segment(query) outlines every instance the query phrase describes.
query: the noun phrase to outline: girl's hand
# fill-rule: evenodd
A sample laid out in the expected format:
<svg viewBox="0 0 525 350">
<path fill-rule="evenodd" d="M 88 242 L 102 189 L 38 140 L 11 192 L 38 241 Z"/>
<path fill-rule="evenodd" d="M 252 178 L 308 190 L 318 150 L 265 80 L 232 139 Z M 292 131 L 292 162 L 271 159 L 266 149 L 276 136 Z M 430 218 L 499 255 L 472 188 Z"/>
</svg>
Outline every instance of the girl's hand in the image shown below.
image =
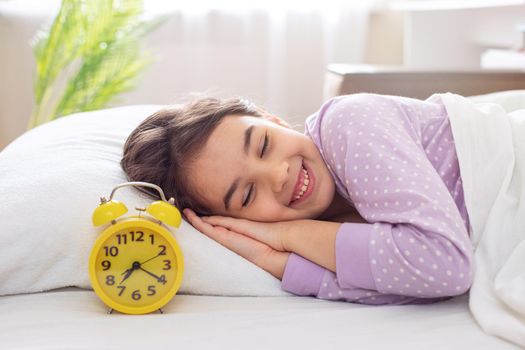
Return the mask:
<svg viewBox="0 0 525 350">
<path fill-rule="evenodd" d="M 205 222 L 213 226 L 220 226 L 243 235 L 254 239 L 265 244 L 278 251 L 286 251 L 286 235 L 285 224 L 281 222 L 260 222 L 223 216 L 205 216 L 200 218 Z"/>
<path fill-rule="evenodd" d="M 290 253 L 284 251 L 284 229 L 277 223 L 262 223 L 241 219 L 218 216 L 204 217 L 200 218 L 191 209 L 184 209 L 184 214 L 195 228 L 204 234 L 213 239 L 222 245 L 267 271 L 277 278 L 282 279 L 285 267 Z"/>
</svg>

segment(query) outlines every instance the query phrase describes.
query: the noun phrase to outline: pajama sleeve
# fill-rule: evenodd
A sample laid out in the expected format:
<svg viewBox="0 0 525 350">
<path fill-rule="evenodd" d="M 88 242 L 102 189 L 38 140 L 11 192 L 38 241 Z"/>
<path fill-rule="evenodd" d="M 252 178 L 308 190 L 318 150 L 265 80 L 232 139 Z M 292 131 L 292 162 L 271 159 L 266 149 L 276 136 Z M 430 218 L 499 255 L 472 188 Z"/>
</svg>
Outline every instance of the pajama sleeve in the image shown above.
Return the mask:
<svg viewBox="0 0 525 350">
<path fill-rule="evenodd" d="M 416 115 L 430 111 L 434 107 L 430 102 L 372 94 L 356 94 L 332 99 L 323 106 L 319 113 L 316 127 L 312 129 L 313 137 L 318 139 L 321 152 L 342 194 L 353 202 L 357 210 L 369 223 L 342 223 L 336 235 L 336 266 L 335 279 L 327 284 L 327 270 L 292 253 L 283 278 L 283 288 L 298 294 L 319 295 L 325 293 L 322 288 L 331 288 L 330 294 L 356 288 L 376 291 L 380 293 L 421 298 L 436 298 L 463 294 L 471 287 L 474 266 L 472 245 L 458 208 L 442 179 L 427 157 L 421 141 L 421 132 Z"/>
</svg>

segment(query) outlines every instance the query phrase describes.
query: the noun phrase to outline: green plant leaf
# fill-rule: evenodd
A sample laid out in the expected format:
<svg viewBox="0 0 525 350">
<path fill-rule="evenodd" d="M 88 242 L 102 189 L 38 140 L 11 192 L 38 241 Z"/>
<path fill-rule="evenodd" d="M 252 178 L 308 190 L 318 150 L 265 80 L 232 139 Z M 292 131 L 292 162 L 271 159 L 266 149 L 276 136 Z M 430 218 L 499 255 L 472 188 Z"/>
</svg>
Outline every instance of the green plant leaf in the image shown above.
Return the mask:
<svg viewBox="0 0 525 350">
<path fill-rule="evenodd" d="M 143 0 L 63 0 L 58 14 L 52 24 L 38 32 L 33 41 L 33 49 L 37 64 L 37 72 L 34 86 L 36 107 L 33 111 L 28 127 L 33 127 L 45 122 L 71 113 L 104 108 L 119 94 L 132 89 L 138 76 L 152 61 L 151 56 L 140 49 L 140 40 L 166 20 L 166 16 L 147 20 L 143 18 Z"/>
</svg>

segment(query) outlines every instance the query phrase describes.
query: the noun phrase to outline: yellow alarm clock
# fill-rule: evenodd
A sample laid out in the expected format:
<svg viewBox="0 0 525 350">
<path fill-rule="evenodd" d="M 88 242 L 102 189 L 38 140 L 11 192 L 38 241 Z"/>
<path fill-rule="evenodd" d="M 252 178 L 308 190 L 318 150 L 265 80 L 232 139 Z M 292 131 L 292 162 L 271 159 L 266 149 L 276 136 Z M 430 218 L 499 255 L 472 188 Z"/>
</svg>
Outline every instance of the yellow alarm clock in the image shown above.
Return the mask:
<svg viewBox="0 0 525 350">
<path fill-rule="evenodd" d="M 110 313 L 113 309 L 128 314 L 143 314 L 158 310 L 162 313 L 161 307 L 168 303 L 177 292 L 181 284 L 184 270 L 182 252 L 174 237 L 162 224 L 179 227 L 182 218 L 178 209 L 173 205 L 174 199 L 166 201 L 163 191 L 159 186 L 145 182 L 127 182 L 114 187 L 108 201 L 102 196 L 100 205 L 94 210 L 92 219 L 95 226 L 111 223 L 96 240 L 92 249 L 89 260 L 89 275 L 94 291 L 105 304 L 110 307 Z M 144 208 L 137 208 L 139 215 L 126 217 L 116 220 L 128 211 L 124 204 L 112 198 L 116 190 L 126 186 L 144 186 L 156 189 L 163 200 L 156 201 Z M 150 215 L 140 215 L 145 212 Z"/>
</svg>

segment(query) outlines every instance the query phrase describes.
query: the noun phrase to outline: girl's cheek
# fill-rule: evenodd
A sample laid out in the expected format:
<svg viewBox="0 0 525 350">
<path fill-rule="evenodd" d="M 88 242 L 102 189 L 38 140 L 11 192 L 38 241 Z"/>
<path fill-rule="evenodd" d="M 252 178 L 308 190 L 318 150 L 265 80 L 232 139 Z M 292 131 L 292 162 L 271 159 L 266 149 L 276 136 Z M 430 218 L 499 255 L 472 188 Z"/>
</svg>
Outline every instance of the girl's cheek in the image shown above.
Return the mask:
<svg viewBox="0 0 525 350">
<path fill-rule="evenodd" d="M 255 213 L 261 221 L 279 221 L 283 219 L 283 213 L 285 209 L 277 203 L 272 203 L 274 204 L 266 205 L 262 205 L 262 206 L 255 209 Z"/>
</svg>

